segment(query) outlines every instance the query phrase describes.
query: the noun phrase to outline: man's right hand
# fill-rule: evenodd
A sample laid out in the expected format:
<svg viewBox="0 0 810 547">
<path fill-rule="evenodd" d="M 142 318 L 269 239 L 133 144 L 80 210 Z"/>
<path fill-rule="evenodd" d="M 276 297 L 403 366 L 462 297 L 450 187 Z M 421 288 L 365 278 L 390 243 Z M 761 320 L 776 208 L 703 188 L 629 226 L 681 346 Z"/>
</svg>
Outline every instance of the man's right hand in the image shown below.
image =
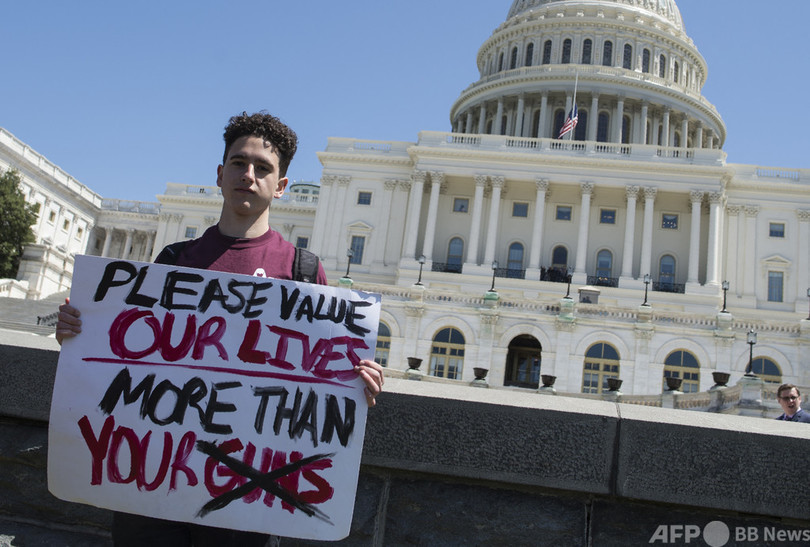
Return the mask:
<svg viewBox="0 0 810 547">
<path fill-rule="evenodd" d="M 59 307 L 58 320 L 56 326 L 55 336 L 57 341 L 61 345 L 64 339 L 74 337 L 80 333 L 82 321 L 79 319 L 80 313 L 78 309 L 70 305 L 70 301 L 67 297 L 64 304 Z"/>
</svg>

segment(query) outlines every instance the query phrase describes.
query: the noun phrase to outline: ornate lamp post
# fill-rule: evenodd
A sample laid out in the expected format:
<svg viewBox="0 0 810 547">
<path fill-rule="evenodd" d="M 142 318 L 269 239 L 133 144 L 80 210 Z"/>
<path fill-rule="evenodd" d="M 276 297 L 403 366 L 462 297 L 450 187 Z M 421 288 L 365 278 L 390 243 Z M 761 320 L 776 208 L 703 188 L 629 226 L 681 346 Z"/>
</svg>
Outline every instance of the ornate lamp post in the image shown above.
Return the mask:
<svg viewBox="0 0 810 547">
<path fill-rule="evenodd" d="M 645 274 L 644 278 L 645 290 L 644 301 L 642 305 L 644 306 L 648 306 L 648 288 L 651 281 L 651 278 L 649 274 Z"/>
<path fill-rule="evenodd" d="M 354 253 L 352 249 L 348 248 L 346 253 L 347 259 L 347 268 L 346 273 L 344 277 L 350 279 L 350 267 L 352 259 Z"/>
<path fill-rule="evenodd" d="M 423 270 L 423 267 L 426 261 L 426 259 L 425 255 L 420 255 L 417 259 L 420 265 L 419 273 L 417 283 L 416 281 L 415 285 L 422 285 L 421 279 Z"/>
<path fill-rule="evenodd" d="M 752 328 L 747 334 L 747 342 L 749 345 L 749 362 L 745 374 L 747 376 L 757 376 L 752 372 L 753 354 L 753 347 L 757 342 L 757 334 Z"/>
<path fill-rule="evenodd" d="M 728 281 L 723 281 L 722 283 L 723 297 L 723 307 L 721 311 L 723 313 L 727 312 L 726 301 L 727 303 L 727 291 L 729 290 L 729 286 L 730 286 Z"/>
<path fill-rule="evenodd" d="M 567 291 L 564 298 L 569 299 L 570 299 L 570 287 L 571 285 L 573 268 L 571 267 L 567 267 L 566 270 Z"/>
<path fill-rule="evenodd" d="M 807 294 L 809 301 L 810 299 L 810 288 L 808 288 L 807 290 Z M 810 311 L 807 319 L 810 320 Z"/>
<path fill-rule="evenodd" d="M 490 290 L 490 292 L 496 292 L 495 289 L 495 281 L 496 271 L 499 265 L 497 261 L 493 261 L 492 264 L 492 269 L 493 273 L 492 278 L 492 284 Z"/>
</svg>

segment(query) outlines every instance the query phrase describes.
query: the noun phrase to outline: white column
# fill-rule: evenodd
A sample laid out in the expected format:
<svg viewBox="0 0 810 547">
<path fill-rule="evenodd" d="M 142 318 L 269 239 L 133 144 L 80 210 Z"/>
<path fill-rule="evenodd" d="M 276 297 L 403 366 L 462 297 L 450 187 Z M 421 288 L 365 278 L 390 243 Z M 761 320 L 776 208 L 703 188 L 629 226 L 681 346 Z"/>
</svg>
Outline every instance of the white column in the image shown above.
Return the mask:
<svg viewBox="0 0 810 547">
<path fill-rule="evenodd" d="M 327 246 L 323 250 L 322 260 L 327 260 L 325 267 L 332 269 L 337 269 L 339 263 L 345 256 L 346 247 L 345 242 L 341 243 L 340 236 L 342 231 L 343 219 L 346 210 L 348 189 L 349 184 L 351 180 L 350 176 L 341 175 L 337 177 L 337 189 L 336 198 L 334 201 L 335 207 L 332 211 L 332 218 L 327 236 L 328 240 Z"/>
<path fill-rule="evenodd" d="M 797 311 L 799 311 L 798 303 L 802 304 L 801 308 L 808 309 L 808 306 L 804 299 L 807 289 L 810 288 L 810 258 L 809 254 L 810 248 L 810 210 L 796 210 L 799 223 L 799 228 L 796 253 L 797 259 L 797 284 L 796 288 L 797 300 Z"/>
<path fill-rule="evenodd" d="M 664 111 L 663 121 L 662 138 L 662 146 L 666 147 L 670 146 L 669 136 L 670 130 L 670 112 L 669 108 L 665 108 Z"/>
<path fill-rule="evenodd" d="M 152 259 L 153 251 L 153 247 L 155 239 L 156 233 L 155 231 L 148 231 L 147 234 L 146 244 L 145 245 L 143 255 L 141 260 L 150 262 Z"/>
<path fill-rule="evenodd" d="M 714 147 L 714 134 L 712 130 L 707 130 L 708 135 L 707 136 L 707 143 L 706 148 L 711 149 L 715 148 Z"/>
<path fill-rule="evenodd" d="M 486 127 L 486 104 L 482 103 L 480 107 L 479 121 L 478 126 L 478 134 L 484 134 Z"/>
<path fill-rule="evenodd" d="M 719 271 L 720 229 L 719 223 L 721 219 L 720 208 L 723 196 L 721 192 L 711 192 L 709 195 L 710 211 L 708 248 L 706 282 L 707 285 L 719 285 Z"/>
<path fill-rule="evenodd" d="M 386 251 L 389 246 L 388 239 L 393 216 L 391 213 L 394 192 L 398 185 L 397 179 L 388 179 L 383 182 L 384 194 L 381 201 L 382 205 L 382 213 L 380 217 L 382 226 L 379 234 L 375 239 L 375 246 L 373 254 L 373 262 L 377 268 L 384 269 L 388 262 Z M 391 245 L 392 249 L 395 246 Z"/>
<path fill-rule="evenodd" d="M 337 181 L 337 177 L 333 175 L 322 175 L 319 196 L 319 202 L 321 206 L 317 207 L 313 227 L 312 241 L 310 246 L 310 250 L 317 255 L 321 256 L 323 252 L 324 246 L 327 242 L 329 235 L 329 220 L 334 216 L 334 212 L 329 210 L 326 204 L 330 203 L 330 199 L 334 183 Z"/>
<path fill-rule="evenodd" d="M 688 128 L 689 122 L 688 118 L 685 114 L 682 122 L 681 133 L 681 148 L 688 148 Z"/>
<path fill-rule="evenodd" d="M 614 131 L 615 138 L 615 142 L 619 144 L 623 142 L 623 130 L 624 108 L 624 97 L 619 96 L 617 100 L 616 112 L 615 117 L 615 133 Z"/>
<path fill-rule="evenodd" d="M 515 129 L 513 134 L 518 137 L 522 136 L 523 131 L 525 103 L 525 96 L 521 93 L 518 98 L 518 103 L 516 111 Z"/>
<path fill-rule="evenodd" d="M 471 266 L 478 265 L 478 254 L 480 234 L 480 229 L 483 205 L 483 197 L 487 179 L 487 175 L 475 175 L 475 190 L 472 208 L 471 228 L 467 248 L 466 264 Z"/>
<path fill-rule="evenodd" d="M 598 111 L 599 93 L 592 93 L 591 106 L 588 116 L 588 133 L 587 140 L 592 141 L 596 141 L 597 136 L 598 118 Z"/>
<path fill-rule="evenodd" d="M 428 262 L 432 261 L 435 233 L 437 221 L 439 197 L 442 183 L 444 179 L 444 173 L 438 172 L 431 172 L 431 188 L 424 240 L 422 251 Z"/>
<path fill-rule="evenodd" d="M 641 113 L 641 126 L 640 139 L 638 140 L 639 144 L 647 144 L 648 135 L 647 133 L 648 119 L 649 109 L 649 105 L 645 100 L 642 104 Z"/>
<path fill-rule="evenodd" d="M 406 225 L 406 239 L 405 252 L 403 258 L 413 259 L 417 258 L 415 252 L 417 243 L 420 221 L 422 200 L 426 175 L 425 171 L 414 171 L 411 176 L 411 187 Z"/>
<path fill-rule="evenodd" d="M 648 187 L 644 189 L 645 201 L 644 217 L 642 239 L 642 245 L 639 278 L 643 279 L 644 276 L 651 273 L 652 238 L 654 227 L 654 203 L 657 192 L 657 188 L 653 187 Z"/>
<path fill-rule="evenodd" d="M 727 205 L 728 225 L 728 240 L 726 270 L 727 274 L 726 278 L 730 283 L 730 291 L 738 296 L 742 296 L 743 286 L 744 252 L 741 252 L 740 248 L 744 238 L 741 237 L 742 233 L 741 218 L 742 207 L 738 205 Z"/>
<path fill-rule="evenodd" d="M 702 122 L 697 121 L 697 124 L 695 141 L 694 148 L 703 148 L 703 129 Z"/>
<path fill-rule="evenodd" d="M 472 125 L 473 119 L 472 114 L 472 110 L 468 110 L 466 114 L 466 123 L 464 132 L 469 135 L 472 131 Z"/>
<path fill-rule="evenodd" d="M 548 136 L 546 133 L 548 114 L 548 93 L 543 91 L 541 98 L 541 107 L 539 123 L 538 132 L 538 138 L 545 138 Z"/>
<path fill-rule="evenodd" d="M 627 279 L 632 279 L 632 272 L 633 258 L 635 253 L 634 248 L 635 222 L 638 192 L 641 189 L 637 186 L 627 186 L 626 190 L 627 206 L 625 232 L 623 251 L 623 256 L 621 277 Z"/>
<path fill-rule="evenodd" d="M 543 238 L 543 230 L 546 194 L 549 186 L 549 180 L 537 177 L 535 182 L 536 186 L 535 214 L 533 222 L 531 245 L 530 249 L 529 268 L 541 268 L 541 257 Z"/>
<path fill-rule="evenodd" d="M 489 219 L 487 227 L 487 236 L 484 260 L 484 264 L 489 265 L 494 260 L 497 237 L 500 207 L 501 192 L 506 180 L 503 176 L 491 176 L 492 188 L 492 193 L 490 205 Z"/>
<path fill-rule="evenodd" d="M 702 204 L 704 193 L 703 191 L 692 191 L 690 194 L 691 208 L 690 231 L 690 241 L 687 284 L 697 284 L 699 281 L 700 240 L 700 234 L 702 210 Z"/>
<path fill-rule="evenodd" d="M 500 97 L 497 102 L 497 106 L 495 118 L 493 126 L 492 134 L 497 135 L 501 135 L 503 128 L 502 121 L 503 123 L 503 114 L 504 102 L 503 97 Z"/>
<path fill-rule="evenodd" d="M 113 234 L 113 229 L 109 227 L 101 227 L 104 231 L 105 237 L 102 248 L 101 257 L 106 257 L 108 256 Z"/>
<path fill-rule="evenodd" d="M 756 242 L 757 242 L 756 233 L 757 216 L 759 211 L 759 207 L 755 205 L 746 205 L 745 208 L 745 254 L 744 295 L 755 299 L 756 293 L 757 251 Z"/>
<path fill-rule="evenodd" d="M 532 105 L 532 101 L 528 101 L 524 107 L 523 120 L 523 128 L 521 136 L 526 137 L 531 137 L 531 127 L 533 118 L 532 116 L 533 110 Z"/>
<path fill-rule="evenodd" d="M 575 272 L 581 280 L 582 276 L 587 276 L 586 270 L 586 266 L 588 247 L 588 235 L 591 199 L 594 189 L 594 184 L 590 182 L 585 182 L 581 184 L 581 201 L 578 238 L 575 267 Z"/>
<path fill-rule="evenodd" d="M 134 229 L 126 229 L 126 237 L 123 250 L 121 259 L 128 260 L 130 252 L 130 248 L 132 244 L 134 232 Z"/>
</svg>

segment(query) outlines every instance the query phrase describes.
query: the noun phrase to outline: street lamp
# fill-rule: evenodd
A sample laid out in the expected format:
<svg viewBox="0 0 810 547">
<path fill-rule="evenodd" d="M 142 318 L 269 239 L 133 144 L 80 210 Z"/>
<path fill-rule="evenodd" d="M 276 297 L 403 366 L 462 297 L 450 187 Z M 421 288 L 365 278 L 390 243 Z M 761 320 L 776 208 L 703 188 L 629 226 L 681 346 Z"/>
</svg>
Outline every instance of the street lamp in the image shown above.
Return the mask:
<svg viewBox="0 0 810 547">
<path fill-rule="evenodd" d="M 348 248 L 346 253 L 347 259 L 347 268 L 346 273 L 344 277 L 350 279 L 350 267 L 352 259 L 354 253 L 352 249 Z"/>
<path fill-rule="evenodd" d="M 570 299 L 570 289 L 572 278 L 572 274 L 573 270 L 571 267 L 567 267 L 566 270 L 567 278 L 566 276 L 567 286 L 567 290 L 566 294 L 564 298 Z"/>
<path fill-rule="evenodd" d="M 425 255 L 420 255 L 417 259 L 420 265 L 418 280 L 415 284 L 416 285 L 422 285 L 421 279 L 422 275 L 423 267 L 426 261 L 426 259 Z"/>
<path fill-rule="evenodd" d="M 649 306 L 648 301 L 648 287 L 651 281 L 651 278 L 649 274 L 645 274 L 644 279 L 645 288 L 645 292 L 644 301 L 642 305 L 645 306 Z"/>
<path fill-rule="evenodd" d="M 729 286 L 730 286 L 728 281 L 723 281 L 722 283 L 723 297 L 723 307 L 721 311 L 723 313 L 727 312 L 726 304 L 727 300 L 726 298 L 727 296 L 727 291 L 729 290 Z M 810 294 L 810 289 L 808 291 Z"/>
<path fill-rule="evenodd" d="M 809 301 L 810 299 L 810 288 L 808 288 L 807 290 L 807 294 Z M 807 319 L 810 320 L 810 311 Z"/>
<path fill-rule="evenodd" d="M 490 292 L 496 292 L 495 289 L 495 281 L 496 271 L 499 265 L 497 261 L 493 261 L 492 264 L 492 269 L 493 273 L 492 280 L 492 284 L 490 290 Z"/>
<path fill-rule="evenodd" d="M 747 342 L 749 345 L 749 362 L 744 376 L 750 376 L 748 377 L 757 376 L 752 372 L 753 356 L 753 347 L 757 342 L 757 334 L 752 328 L 747 334 Z"/>
</svg>

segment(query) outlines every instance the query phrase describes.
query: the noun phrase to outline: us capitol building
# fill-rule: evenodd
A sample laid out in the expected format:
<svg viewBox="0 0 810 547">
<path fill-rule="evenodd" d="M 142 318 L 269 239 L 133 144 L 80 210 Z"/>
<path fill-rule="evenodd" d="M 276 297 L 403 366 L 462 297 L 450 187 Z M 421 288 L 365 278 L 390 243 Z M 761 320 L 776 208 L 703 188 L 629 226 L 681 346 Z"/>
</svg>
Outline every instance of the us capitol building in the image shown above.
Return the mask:
<svg viewBox="0 0 810 547">
<path fill-rule="evenodd" d="M 761 380 L 810 386 L 810 317 L 810 170 L 726 163 L 726 128 L 718 110 L 700 94 L 709 72 L 673 0 L 514 0 L 504 21 L 480 47 L 476 59 L 479 74 L 450 107 L 448 132 L 422 131 L 412 143 L 333 137 L 318 155 L 324 167 L 320 184 L 293 184 L 284 199 L 273 202 L 270 225 L 290 241 L 319 255 L 331 281 L 384 296 L 376 359 L 395 370 L 408 370 L 408 358 L 426 378 L 515 389 L 546 389 L 597 396 L 620 388 L 626 396 L 659 396 L 666 391 L 706 393 L 725 372 L 730 386 L 740 381 L 749 366 Z M 0 281 L 0 297 L 60 300 L 70 286 L 74 253 L 148 261 L 167 243 L 198 236 L 218 219 L 222 199 L 216 187 L 169 183 L 155 203 L 102 198 L 7 131 L 0 128 L 0 169 L 15 168 L 23 174 L 26 199 L 40 204 L 35 243 L 26 248 L 17 279 Z M 579 116 L 574 132 L 557 138 L 575 102 Z"/>
</svg>

